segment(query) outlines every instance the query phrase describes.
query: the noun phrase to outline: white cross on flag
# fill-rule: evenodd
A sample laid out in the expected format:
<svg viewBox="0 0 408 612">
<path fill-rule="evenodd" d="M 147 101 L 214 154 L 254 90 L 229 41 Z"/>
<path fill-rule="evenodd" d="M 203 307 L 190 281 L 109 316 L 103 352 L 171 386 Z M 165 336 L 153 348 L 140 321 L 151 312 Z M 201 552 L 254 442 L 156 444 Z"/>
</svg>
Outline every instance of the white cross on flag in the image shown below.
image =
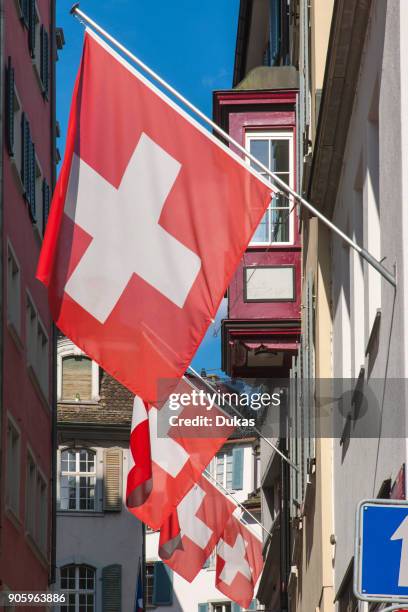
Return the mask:
<svg viewBox="0 0 408 612">
<path fill-rule="evenodd" d="M 176 572 L 190 582 L 195 578 L 212 552 L 236 506 L 203 475 L 200 479 L 181 501 L 173 515 L 169 517 L 162 527 L 160 533 L 159 553 L 162 559 Z"/>
<path fill-rule="evenodd" d="M 244 608 L 248 608 L 253 600 L 255 587 L 261 572 L 263 564 L 261 540 L 247 527 L 232 515 L 217 545 L 216 576 L 216 586 L 224 595 L 237 603 Z"/>
<path fill-rule="evenodd" d="M 50 306 L 57 326 L 105 370 L 149 404 L 156 402 L 158 381 L 163 378 L 178 380 L 184 373 L 216 313 L 227 286 L 271 198 L 272 186 L 157 89 L 96 35 L 87 31 L 81 63 L 75 86 L 70 116 L 64 161 L 54 195 L 36 277 L 48 286 Z"/>
</svg>

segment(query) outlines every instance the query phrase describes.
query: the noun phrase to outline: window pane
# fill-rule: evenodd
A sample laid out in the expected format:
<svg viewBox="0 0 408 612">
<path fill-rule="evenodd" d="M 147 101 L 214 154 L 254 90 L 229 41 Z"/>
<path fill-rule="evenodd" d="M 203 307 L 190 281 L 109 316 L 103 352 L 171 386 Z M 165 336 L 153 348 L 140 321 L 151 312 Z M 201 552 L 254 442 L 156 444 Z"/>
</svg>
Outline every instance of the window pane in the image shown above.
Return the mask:
<svg viewBox="0 0 408 612">
<path fill-rule="evenodd" d="M 274 172 L 289 172 L 289 140 L 270 140 L 271 154 L 271 165 L 270 169 Z"/>
<path fill-rule="evenodd" d="M 76 469 L 75 461 L 76 455 L 75 451 L 71 450 L 66 450 L 61 453 L 61 467 L 62 471 L 66 472 L 67 471 L 75 471 Z"/>
<path fill-rule="evenodd" d="M 282 173 L 277 173 L 277 176 L 283 181 L 287 184 L 289 184 L 289 182 L 290 174 L 286 172 L 280 172 Z"/>
<path fill-rule="evenodd" d="M 272 242 L 289 242 L 289 219 L 290 215 L 288 210 L 276 210 L 272 210 Z"/>
<path fill-rule="evenodd" d="M 269 217 L 271 211 L 267 210 L 256 230 L 252 238 L 252 242 L 270 242 L 269 229 Z"/>
<path fill-rule="evenodd" d="M 252 139 L 254 140 L 250 140 L 250 153 L 258 159 L 261 163 L 267 167 L 269 166 L 269 151 L 268 153 L 269 142 L 267 139 L 263 140 L 258 140 Z M 251 166 L 258 170 L 261 169 L 251 159 Z"/>
</svg>

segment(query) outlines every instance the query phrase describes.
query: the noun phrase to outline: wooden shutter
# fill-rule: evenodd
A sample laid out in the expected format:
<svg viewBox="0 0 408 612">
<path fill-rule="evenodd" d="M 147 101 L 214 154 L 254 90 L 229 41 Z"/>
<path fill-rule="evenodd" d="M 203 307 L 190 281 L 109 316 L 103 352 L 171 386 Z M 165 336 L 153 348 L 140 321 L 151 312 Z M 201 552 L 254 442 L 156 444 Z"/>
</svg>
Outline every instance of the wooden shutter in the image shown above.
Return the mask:
<svg viewBox="0 0 408 612">
<path fill-rule="evenodd" d="M 206 603 L 199 603 L 198 606 L 198 612 L 208 612 L 208 604 Z"/>
<path fill-rule="evenodd" d="M 256 610 L 257 608 L 257 603 L 256 599 L 253 599 L 248 609 L 249 610 Z"/>
<path fill-rule="evenodd" d="M 20 173 L 22 182 L 24 187 L 25 197 L 28 198 L 29 186 L 29 169 L 30 147 L 31 142 L 29 124 L 27 119 L 25 113 L 22 113 L 21 120 L 21 139 L 22 143 L 21 152 L 21 164 Z"/>
<path fill-rule="evenodd" d="M 241 608 L 238 603 L 232 602 L 231 611 L 234 612 L 241 612 L 242 609 Z"/>
<path fill-rule="evenodd" d="M 49 37 L 48 33 L 42 25 L 41 28 L 40 39 L 41 43 L 40 72 L 41 81 L 42 81 L 44 92 L 48 96 L 49 78 Z"/>
<path fill-rule="evenodd" d="M 82 356 L 69 356 L 62 359 L 62 399 L 69 401 L 84 401 L 92 399 L 92 362 L 88 357 Z"/>
<path fill-rule="evenodd" d="M 244 449 L 241 447 L 235 447 L 233 450 L 233 462 L 232 485 L 233 490 L 239 490 L 243 488 L 243 469 Z"/>
<path fill-rule="evenodd" d="M 122 608 L 121 593 L 122 569 L 120 564 L 113 564 L 102 568 L 102 612 L 121 612 Z"/>
<path fill-rule="evenodd" d="M 21 16 L 22 19 L 25 25 L 28 26 L 29 20 L 29 0 L 20 0 Z"/>
<path fill-rule="evenodd" d="M 162 562 L 156 562 L 154 565 L 153 599 L 153 605 L 172 605 L 173 601 L 172 571 L 172 570 Z"/>
<path fill-rule="evenodd" d="M 111 512 L 120 512 L 122 508 L 122 470 L 123 454 L 121 449 L 106 449 L 104 455 L 104 511 Z"/>
<path fill-rule="evenodd" d="M 14 69 L 11 64 L 11 59 L 9 56 L 8 60 L 8 64 L 6 74 L 6 118 L 7 142 L 8 152 L 11 157 L 14 153 L 14 100 L 15 92 L 14 73 Z"/>
<path fill-rule="evenodd" d="M 30 53 L 33 58 L 35 57 L 35 47 L 36 17 L 36 13 L 35 0 L 29 0 L 28 28 L 28 41 Z"/>
<path fill-rule="evenodd" d="M 32 141 L 30 139 L 29 148 L 29 175 L 28 196 L 28 200 L 30 216 L 33 223 L 37 222 L 36 221 L 36 169 L 35 147 Z"/>
<path fill-rule="evenodd" d="M 42 186 L 42 230 L 44 235 L 48 219 L 50 206 L 50 188 L 46 180 L 44 178 Z"/>
</svg>

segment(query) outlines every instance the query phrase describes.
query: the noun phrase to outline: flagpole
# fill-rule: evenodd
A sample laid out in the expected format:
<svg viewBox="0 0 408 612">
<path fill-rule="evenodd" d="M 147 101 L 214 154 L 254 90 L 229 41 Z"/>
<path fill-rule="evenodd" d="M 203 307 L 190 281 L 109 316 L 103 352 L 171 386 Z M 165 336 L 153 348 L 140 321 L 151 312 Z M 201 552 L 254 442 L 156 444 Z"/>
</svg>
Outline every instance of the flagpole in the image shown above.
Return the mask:
<svg viewBox="0 0 408 612">
<path fill-rule="evenodd" d="M 251 428 L 287 463 L 293 469 L 299 473 L 300 471 L 298 467 L 274 444 L 267 438 L 266 438 L 256 426 Z M 189 369 L 193 375 L 197 377 L 204 385 L 213 392 L 217 392 L 217 390 L 207 381 L 191 366 L 187 369 Z M 232 410 L 236 414 L 238 415 L 241 419 L 242 415 L 237 408 L 228 403 L 226 406 Z"/>
<path fill-rule="evenodd" d="M 204 474 L 206 478 L 210 478 L 215 484 L 223 490 L 225 494 L 233 500 L 240 508 L 244 512 L 254 520 L 262 529 L 266 533 L 268 537 L 272 537 L 272 535 L 253 514 L 247 509 L 245 507 L 242 503 L 238 501 L 236 497 L 225 487 L 209 472 L 205 470 Z M 246 521 L 246 526 L 251 527 Z"/>
<path fill-rule="evenodd" d="M 80 10 L 78 1 L 71 9 L 71 14 L 86 23 L 108 40 L 124 54 L 134 62 L 170 93 L 231 144 L 247 158 L 256 163 L 257 168 L 259 168 L 265 173 L 285 192 L 291 196 L 313 214 L 318 217 L 321 221 L 335 233 L 383 276 L 390 284 L 396 287 L 396 277 L 390 272 L 365 249 L 355 242 L 304 198 L 288 185 L 278 176 L 263 164 L 219 126 L 209 118 L 186 98 L 137 57 L 81 10 Z"/>
</svg>

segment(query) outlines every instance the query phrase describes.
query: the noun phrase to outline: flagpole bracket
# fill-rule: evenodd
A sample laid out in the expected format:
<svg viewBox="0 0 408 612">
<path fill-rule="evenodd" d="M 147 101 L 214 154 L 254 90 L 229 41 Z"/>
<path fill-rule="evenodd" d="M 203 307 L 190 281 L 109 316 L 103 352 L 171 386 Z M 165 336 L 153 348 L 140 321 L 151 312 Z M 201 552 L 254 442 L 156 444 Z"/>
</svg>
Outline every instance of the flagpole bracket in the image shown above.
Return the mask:
<svg viewBox="0 0 408 612">
<path fill-rule="evenodd" d="M 70 12 L 71 15 L 75 15 L 75 14 L 77 10 L 80 6 L 80 2 L 77 2 L 71 7 Z"/>
</svg>

